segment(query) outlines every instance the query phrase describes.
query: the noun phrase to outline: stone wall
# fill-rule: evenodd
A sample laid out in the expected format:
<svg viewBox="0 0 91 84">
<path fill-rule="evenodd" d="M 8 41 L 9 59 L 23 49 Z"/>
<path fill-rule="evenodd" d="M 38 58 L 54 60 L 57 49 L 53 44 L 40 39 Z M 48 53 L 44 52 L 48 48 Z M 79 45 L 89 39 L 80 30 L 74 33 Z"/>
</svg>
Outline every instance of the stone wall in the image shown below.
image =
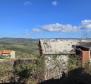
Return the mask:
<svg viewBox="0 0 91 84">
<path fill-rule="evenodd" d="M 53 78 L 57 78 L 61 77 L 63 70 L 66 74 L 68 70 L 68 55 L 71 54 L 75 54 L 75 50 L 73 46 L 74 45 L 81 45 L 83 41 L 85 43 L 86 43 L 91 41 L 91 40 L 74 39 L 41 39 L 39 42 L 40 55 L 44 57 L 45 64 L 45 68 L 43 69 L 45 69 L 44 73 L 45 79 L 46 80 Z"/>
<path fill-rule="evenodd" d="M 57 39 L 59 40 L 53 39 L 49 39 L 51 40 L 40 40 L 41 44 L 42 52 L 44 54 L 59 54 L 66 53 L 64 54 L 71 53 L 71 51 L 74 51 L 72 45 L 76 45 L 79 44 L 79 40 L 63 40 Z"/>
<path fill-rule="evenodd" d="M 55 78 L 60 78 L 62 75 L 63 70 L 66 74 L 68 70 L 68 55 L 46 55 L 44 56 L 45 58 L 45 80 L 51 79 L 52 78 L 57 79 Z"/>
</svg>

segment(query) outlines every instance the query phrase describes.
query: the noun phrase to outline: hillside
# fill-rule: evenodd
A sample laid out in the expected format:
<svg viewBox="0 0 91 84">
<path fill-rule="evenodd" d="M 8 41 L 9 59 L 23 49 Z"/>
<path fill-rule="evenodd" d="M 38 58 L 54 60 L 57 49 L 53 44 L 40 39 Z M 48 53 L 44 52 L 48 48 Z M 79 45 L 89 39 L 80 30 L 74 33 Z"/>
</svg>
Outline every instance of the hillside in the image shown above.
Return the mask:
<svg viewBox="0 0 91 84">
<path fill-rule="evenodd" d="M 38 40 L 31 39 L 17 38 L 0 38 L 0 50 L 8 49 L 11 50 L 15 50 L 16 52 L 16 58 L 28 58 L 35 57 L 39 54 L 38 51 Z"/>
</svg>

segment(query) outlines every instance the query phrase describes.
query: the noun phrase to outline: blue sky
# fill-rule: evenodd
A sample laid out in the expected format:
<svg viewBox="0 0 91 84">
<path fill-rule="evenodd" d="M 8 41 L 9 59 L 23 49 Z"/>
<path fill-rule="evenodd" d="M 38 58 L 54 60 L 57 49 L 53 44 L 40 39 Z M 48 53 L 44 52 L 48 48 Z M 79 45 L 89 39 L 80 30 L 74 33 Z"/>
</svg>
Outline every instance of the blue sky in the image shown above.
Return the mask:
<svg viewBox="0 0 91 84">
<path fill-rule="evenodd" d="M 0 0 L 0 37 L 6 37 L 29 38 L 70 38 L 91 37 L 90 33 L 91 29 L 91 10 L 90 12 L 91 6 L 91 0 Z M 87 32 L 84 32 L 85 31 Z M 85 36 L 86 35 L 88 36 Z"/>
</svg>

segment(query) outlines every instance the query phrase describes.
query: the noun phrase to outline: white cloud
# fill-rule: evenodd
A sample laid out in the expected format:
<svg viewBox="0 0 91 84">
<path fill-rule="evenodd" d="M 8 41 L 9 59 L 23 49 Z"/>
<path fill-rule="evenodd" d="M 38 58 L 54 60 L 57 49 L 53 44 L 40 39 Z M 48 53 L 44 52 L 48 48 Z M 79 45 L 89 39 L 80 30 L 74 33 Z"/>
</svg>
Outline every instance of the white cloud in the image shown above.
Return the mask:
<svg viewBox="0 0 91 84">
<path fill-rule="evenodd" d="M 33 4 L 29 1 L 25 1 L 24 4 L 24 6 L 28 6 Z"/>
<path fill-rule="evenodd" d="M 90 30 L 91 28 L 91 20 L 82 20 L 81 22 L 81 26 L 82 28 Z"/>
<path fill-rule="evenodd" d="M 59 3 L 55 0 L 56 1 L 52 1 L 52 5 L 55 6 L 59 5 L 57 4 Z"/>
<path fill-rule="evenodd" d="M 39 28 L 33 29 L 34 32 L 46 31 L 49 32 L 74 32 L 79 30 L 80 29 L 76 26 L 73 26 L 69 24 L 65 24 L 64 26 L 64 24 L 56 23 L 54 24 L 52 24 L 44 25 Z"/>
<path fill-rule="evenodd" d="M 50 24 L 42 26 L 41 29 L 45 31 L 52 32 L 67 32 L 78 31 L 78 28 L 75 26 L 69 25 L 71 24 L 65 24 L 67 25 L 57 23 L 55 24 Z"/>
<path fill-rule="evenodd" d="M 44 31 L 45 33 L 45 31 L 48 32 L 76 32 L 80 31 L 84 29 L 87 31 L 91 31 L 91 20 L 82 20 L 79 26 L 70 24 L 60 24 L 62 23 L 49 24 L 41 26 L 38 28 L 36 28 L 31 31 L 36 32 Z"/>
</svg>

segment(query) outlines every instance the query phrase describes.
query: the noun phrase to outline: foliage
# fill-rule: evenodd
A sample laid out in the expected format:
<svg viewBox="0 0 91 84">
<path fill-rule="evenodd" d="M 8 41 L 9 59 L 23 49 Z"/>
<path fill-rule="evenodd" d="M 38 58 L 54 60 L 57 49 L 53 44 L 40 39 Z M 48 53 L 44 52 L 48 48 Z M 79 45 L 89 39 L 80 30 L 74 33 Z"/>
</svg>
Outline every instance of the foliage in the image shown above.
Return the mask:
<svg viewBox="0 0 91 84">
<path fill-rule="evenodd" d="M 6 62 L 7 63 L 2 62 L 1 64 L 0 62 L 0 82 L 2 80 L 3 81 L 7 81 L 11 78 L 13 73 L 11 72 L 13 72 L 13 68 L 11 67 L 13 67 L 10 63 Z"/>
<path fill-rule="evenodd" d="M 69 55 L 69 59 L 68 64 L 69 71 L 70 71 L 79 67 L 81 67 L 81 61 L 77 55 Z"/>
<path fill-rule="evenodd" d="M 16 57 L 17 59 L 21 59 L 22 57 L 22 59 L 26 58 L 29 59 L 27 58 L 32 59 L 36 59 L 36 62 L 34 63 L 27 63 L 27 64 L 25 63 L 17 64 L 13 66 L 13 63 L 10 64 L 12 65 L 7 65 L 7 63 L 3 65 L 4 61 L 2 64 L 1 66 L 0 64 L 0 77 L 1 75 L 4 79 L 6 75 L 7 76 L 9 76 L 10 74 L 8 72 L 9 72 L 13 74 L 13 75 L 14 76 L 10 77 L 10 81 L 15 81 L 17 82 L 20 84 L 22 83 L 22 82 L 26 82 L 23 84 L 37 84 L 34 82 L 39 81 L 41 81 L 43 78 L 44 64 L 44 60 L 43 60 L 44 58 L 39 56 L 38 45 L 38 40 L 26 39 L 18 38 L 20 39 L 15 38 L 17 39 L 9 38 L 3 38 L 5 39 L 0 39 L 0 50 L 5 50 L 3 49 L 7 50 L 5 49 L 11 50 L 15 50 L 16 52 Z M 7 73 L 9 74 L 7 75 L 7 74 Z M 21 82 L 21 83 L 19 83 L 19 82 Z"/>
<path fill-rule="evenodd" d="M 37 71 L 36 73 L 38 81 L 40 81 L 44 79 L 44 68 L 45 66 L 44 61 L 44 57 L 40 56 L 42 57 L 38 56 L 37 61 L 37 65 L 36 63 L 37 67 L 36 65 Z"/>
<path fill-rule="evenodd" d="M 17 64 L 14 68 L 15 72 L 14 73 L 16 77 L 15 78 L 19 77 L 18 78 L 17 80 L 20 84 L 22 82 L 26 82 L 30 80 L 34 80 L 34 78 L 36 74 L 36 64 Z"/>
</svg>

